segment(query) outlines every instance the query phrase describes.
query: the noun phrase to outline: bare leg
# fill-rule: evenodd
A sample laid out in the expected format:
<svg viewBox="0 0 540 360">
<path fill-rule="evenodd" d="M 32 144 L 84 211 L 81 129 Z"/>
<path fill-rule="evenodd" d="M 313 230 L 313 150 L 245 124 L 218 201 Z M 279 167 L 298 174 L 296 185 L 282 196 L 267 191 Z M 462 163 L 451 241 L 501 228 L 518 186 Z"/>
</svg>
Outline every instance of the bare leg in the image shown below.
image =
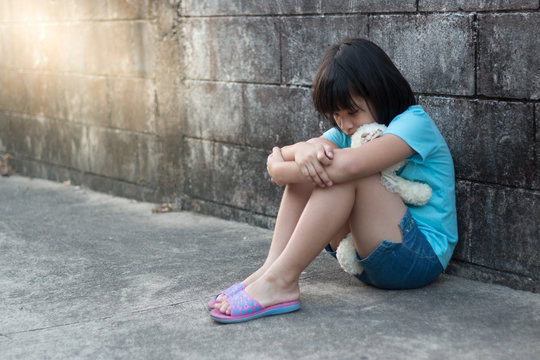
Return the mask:
<svg viewBox="0 0 540 360">
<path fill-rule="evenodd" d="M 280 206 L 277 217 L 271 244 L 266 260 L 262 267 L 249 277 L 242 282 L 247 285 L 257 279 L 279 256 L 287 244 L 294 230 L 308 200 L 313 190 L 312 184 L 288 184 L 285 189 Z"/>
<path fill-rule="evenodd" d="M 402 242 L 402 236 L 399 224 L 406 210 L 406 207 L 399 195 L 388 191 L 380 182 L 380 176 L 373 176 L 362 179 L 356 186 L 356 200 L 350 220 L 351 228 L 357 251 L 361 258 L 365 258 L 378 247 L 384 239 L 394 242 Z"/>
<path fill-rule="evenodd" d="M 267 257 L 264 263 L 258 270 L 241 282 L 244 284 L 249 285 L 260 277 L 280 255 L 290 239 L 305 206 L 313 190 L 313 185 L 307 183 L 305 184 L 290 184 L 286 186 L 280 205 L 277 217 L 271 244 Z M 226 299 L 226 295 L 221 295 L 216 299 L 217 303 L 213 306 L 219 307 L 221 302 Z"/>
<path fill-rule="evenodd" d="M 350 226 L 348 220 L 347 223 L 338 230 L 337 234 L 332 237 L 329 243 L 332 250 L 336 251 L 340 243 L 351 231 Z"/>
<path fill-rule="evenodd" d="M 301 273 L 326 245 L 332 237 L 336 235 L 346 222 L 350 222 L 360 256 L 367 255 L 385 239 L 401 242 L 401 234 L 398 225 L 405 210 L 405 206 L 398 195 L 389 192 L 380 184 L 380 175 L 360 179 L 356 182 L 335 185 L 329 188 L 315 189 L 312 193 L 298 221 L 290 239 L 281 253 L 259 278 L 247 286 L 246 292 L 265 307 L 277 303 L 298 299 L 300 293 L 298 281 Z M 219 307 L 221 312 L 229 314 L 229 303 L 223 302 Z"/>
<path fill-rule="evenodd" d="M 314 189 L 313 185 L 307 184 L 289 184 L 286 188 L 281 202 L 269 251 L 265 262 L 261 267 L 242 282 L 243 284 L 248 285 L 258 279 L 282 253 L 290 239 L 295 229 L 307 203 Z M 332 241 L 332 248 L 336 249 L 340 241 L 351 231 L 348 222 L 340 228 L 338 232 L 331 237 Z"/>
</svg>

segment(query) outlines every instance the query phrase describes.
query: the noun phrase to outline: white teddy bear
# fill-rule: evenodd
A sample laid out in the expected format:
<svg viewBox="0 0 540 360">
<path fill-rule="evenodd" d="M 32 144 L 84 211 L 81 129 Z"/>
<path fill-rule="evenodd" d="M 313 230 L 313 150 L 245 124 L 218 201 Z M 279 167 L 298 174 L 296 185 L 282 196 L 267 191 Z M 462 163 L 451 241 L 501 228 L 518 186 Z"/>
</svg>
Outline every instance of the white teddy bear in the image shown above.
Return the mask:
<svg viewBox="0 0 540 360">
<path fill-rule="evenodd" d="M 397 175 L 395 172 L 405 165 L 407 161 L 400 161 L 381 172 L 381 183 L 390 191 L 397 192 L 406 204 L 421 206 L 426 204 L 432 196 L 432 190 L 430 186 L 426 184 L 407 180 Z M 354 275 L 363 273 L 363 268 L 356 259 L 356 251 L 351 234 L 350 234 L 342 240 L 336 252 L 336 256 L 342 268 L 348 273 Z M 381 135 L 386 128 L 384 124 L 372 123 L 361 126 L 351 137 L 351 147 L 358 147 Z"/>
</svg>

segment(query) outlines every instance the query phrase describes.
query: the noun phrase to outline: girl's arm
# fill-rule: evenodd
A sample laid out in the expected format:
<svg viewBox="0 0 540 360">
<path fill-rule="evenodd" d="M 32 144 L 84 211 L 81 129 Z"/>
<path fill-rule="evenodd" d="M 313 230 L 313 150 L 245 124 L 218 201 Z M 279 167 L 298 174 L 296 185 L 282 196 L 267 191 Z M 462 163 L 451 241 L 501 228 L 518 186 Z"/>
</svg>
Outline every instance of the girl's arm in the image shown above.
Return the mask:
<svg viewBox="0 0 540 360">
<path fill-rule="evenodd" d="M 397 136 L 390 134 L 386 134 L 357 148 L 337 149 L 333 149 L 333 158 L 330 165 L 323 167 L 332 183 L 342 183 L 363 177 L 372 175 L 382 171 L 391 165 L 405 159 L 415 153 L 407 143 Z M 267 164 L 268 170 L 273 182 L 281 186 L 290 183 L 296 183 L 309 181 L 307 177 L 302 173 L 297 163 L 293 161 L 286 161 L 286 157 L 291 155 L 286 152 L 292 149 L 284 149 L 285 155 L 284 158 L 278 148 L 274 148 L 273 153 L 269 156 Z"/>
<path fill-rule="evenodd" d="M 283 158 L 281 149 L 277 147 L 274 147 L 271 154 L 267 157 L 267 170 L 273 182 L 280 186 L 283 186 L 292 183 L 300 183 L 309 181 L 301 172 L 299 167 L 296 162 L 291 160 L 287 161 Z"/>
<path fill-rule="evenodd" d="M 323 187 L 333 185 L 326 172 L 325 167 L 331 164 L 333 157 L 333 150 L 338 147 L 332 142 L 322 137 L 311 139 L 305 142 L 301 142 L 281 148 L 281 155 L 285 161 L 293 161 L 298 165 L 298 169 L 302 175 L 306 178 L 305 181 L 310 181 L 315 185 Z M 292 179 L 296 179 L 294 175 Z"/>
<path fill-rule="evenodd" d="M 335 150 L 334 159 L 331 165 L 325 168 L 331 180 L 335 183 L 342 183 L 368 176 L 378 173 L 392 165 L 413 155 L 414 151 L 404 140 L 397 136 L 392 134 L 385 134 L 359 147 Z"/>
</svg>

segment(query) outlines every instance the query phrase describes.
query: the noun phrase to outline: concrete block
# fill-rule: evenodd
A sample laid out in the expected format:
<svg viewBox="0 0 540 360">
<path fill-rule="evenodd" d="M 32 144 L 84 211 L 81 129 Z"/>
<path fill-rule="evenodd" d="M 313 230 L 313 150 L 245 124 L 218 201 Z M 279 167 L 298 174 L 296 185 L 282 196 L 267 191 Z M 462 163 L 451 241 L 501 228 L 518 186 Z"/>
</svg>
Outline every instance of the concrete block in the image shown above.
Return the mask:
<svg viewBox="0 0 540 360">
<path fill-rule="evenodd" d="M 539 103 L 534 105 L 535 111 L 535 117 L 534 115 L 536 134 L 534 140 L 534 146 L 536 154 L 536 158 L 534 174 L 533 179 L 533 188 L 540 191 L 540 107 Z"/>
<path fill-rule="evenodd" d="M 200 19 L 195 18 L 187 19 L 182 23 L 183 43 L 183 66 L 185 74 L 188 79 L 196 79 L 274 83 L 279 83 L 280 75 L 280 59 L 278 30 L 273 18 L 233 18 L 224 18 Z"/>
<path fill-rule="evenodd" d="M 0 111 L 8 111 L 11 106 L 12 102 L 11 100 L 10 102 L 10 97 L 13 92 L 8 89 L 7 87 L 9 86 L 13 87 L 13 85 L 10 85 L 8 79 L 12 76 L 10 71 L 0 71 L 0 82 L 3 86 L 0 86 Z"/>
<path fill-rule="evenodd" d="M 282 14 L 307 14 L 320 13 L 321 11 L 322 4 L 325 0 L 269 0 L 265 1 L 246 1 L 242 2 L 243 8 L 241 9 L 245 12 L 247 11 L 252 14 L 263 14 L 267 15 Z"/>
<path fill-rule="evenodd" d="M 185 86 L 182 91 L 183 95 L 183 107 L 185 111 L 185 126 L 184 130 L 186 135 L 209 140 L 217 140 L 241 144 L 245 142 L 245 130 L 243 114 L 243 106 L 242 85 L 233 83 L 223 83 L 190 81 L 186 81 Z"/>
<path fill-rule="evenodd" d="M 8 144 L 9 140 L 8 139 L 10 134 L 8 133 L 10 128 L 10 121 L 9 114 L 4 112 L 0 110 L 0 154 L 8 152 Z"/>
<path fill-rule="evenodd" d="M 154 60 L 152 43 L 155 32 L 154 25 L 146 21 L 139 21 L 137 22 L 112 22 L 85 24 L 80 26 L 88 27 L 85 31 L 86 37 L 82 39 L 86 44 L 84 51 L 85 73 L 100 74 L 130 75 L 141 77 L 152 77 Z"/>
<path fill-rule="evenodd" d="M 235 0 L 189 0 L 181 2 L 181 15 L 196 16 L 237 15 L 264 15 L 287 14 L 297 15 L 306 14 L 340 13 L 363 12 L 411 12 L 416 11 L 416 0 L 396 1 L 356 0 L 339 0 L 335 1 L 313 0 L 268 0 L 263 2 Z"/>
<path fill-rule="evenodd" d="M 56 60 L 61 54 L 54 55 L 54 51 L 58 51 L 58 45 L 62 38 L 58 33 L 58 26 L 47 24 L 38 25 L 32 23 L 28 24 L 11 24 L 2 26 L 2 47 L 7 51 L 1 55 L 0 65 L 14 69 L 42 69 L 47 68 L 52 61 Z"/>
<path fill-rule="evenodd" d="M 21 155 L 35 159 L 40 159 L 41 155 L 45 155 L 43 148 L 45 144 L 44 138 L 45 136 L 45 119 L 33 120 L 21 114 L 6 114 L 9 118 L 8 133 L 3 135 L 3 142 L 14 155 L 21 156 Z"/>
<path fill-rule="evenodd" d="M 454 99 L 435 97 L 420 97 L 419 101 L 434 120 L 445 137 L 453 156 L 457 178 L 530 188 L 532 186 L 534 170 L 534 157 L 533 108 L 532 104 L 483 100 L 474 100 Z"/>
<path fill-rule="evenodd" d="M 110 98 L 106 79 L 101 77 L 92 77 L 77 75 L 50 73 L 29 73 L 25 76 L 30 79 L 31 87 L 29 92 L 30 102 L 33 114 L 42 115 L 46 117 L 66 120 L 71 122 L 106 126 L 110 126 Z"/>
<path fill-rule="evenodd" d="M 242 14 L 242 0 L 189 0 L 180 2 L 180 12 L 182 16 L 202 16 L 225 15 L 237 15 Z"/>
<path fill-rule="evenodd" d="M 258 213 L 275 215 L 280 199 L 278 187 L 272 184 L 266 171 L 266 152 L 244 147 L 195 139 L 185 138 L 185 183 L 184 192 L 191 198 L 199 199 L 243 209 L 247 209 Z"/>
<path fill-rule="evenodd" d="M 184 163 L 183 167 L 185 171 L 184 176 L 184 193 L 189 197 L 212 201 L 215 199 L 215 192 L 214 150 L 215 144 L 214 142 L 197 139 L 186 138 L 184 144 L 184 152 L 183 157 Z"/>
<path fill-rule="evenodd" d="M 49 100 L 53 107 L 51 112 L 53 116 L 75 122 L 105 126 L 111 126 L 111 105 L 115 104 L 110 100 L 115 98 L 113 97 L 107 79 L 102 77 L 92 77 L 73 75 L 60 75 L 56 77 L 57 90 L 51 92 L 54 97 Z M 142 100 L 138 98 L 132 106 L 138 108 L 138 101 Z"/>
<path fill-rule="evenodd" d="M 155 104 L 156 132 L 159 137 L 160 152 L 158 168 L 159 188 L 163 195 L 181 194 L 183 186 L 182 181 L 184 173 L 181 158 L 183 153 L 182 148 L 182 141 L 184 129 L 183 124 L 185 109 L 182 103 L 189 93 L 183 91 L 184 87 L 180 85 L 183 74 L 180 74 L 180 46 L 175 32 L 176 28 L 171 27 L 167 30 L 163 27 L 164 36 L 160 36 L 160 41 L 155 42 L 155 76 L 154 81 L 155 89 L 154 100 Z M 172 9 L 165 9 L 163 1 L 159 6 L 160 11 L 168 13 Z M 161 15 L 157 21 L 161 23 Z M 176 19 L 176 11 L 174 13 Z"/>
<path fill-rule="evenodd" d="M 35 69 L 77 73 L 82 74 L 106 74 L 141 76 L 151 76 L 153 69 L 152 37 L 154 32 L 153 26 L 148 22 L 76 22 L 74 23 L 47 23 L 39 25 L 14 25 L 7 28 L 9 36 L 7 48 L 13 53 L 1 64 L 20 69 Z"/>
<path fill-rule="evenodd" d="M 137 174 L 138 172 L 137 184 L 148 187 L 156 188 L 158 185 L 159 174 L 158 167 L 162 153 L 157 135 L 149 134 L 138 134 L 137 163 Z M 174 167 L 174 164 L 170 165 Z"/>
<path fill-rule="evenodd" d="M 155 88 L 155 101 L 157 104 L 157 112 L 161 120 L 166 119 L 167 123 L 170 122 L 178 123 L 177 117 L 180 109 L 180 100 L 184 95 L 181 91 L 180 85 L 183 74 L 180 73 L 179 65 L 180 61 L 180 51 L 177 39 L 173 38 L 168 38 L 157 43 L 155 47 L 156 51 L 155 56 L 155 76 L 154 80 Z"/>
<path fill-rule="evenodd" d="M 538 9 L 539 4 L 537 0 L 418 0 L 418 11 L 483 11 L 506 10 Z"/>
<path fill-rule="evenodd" d="M 471 240 L 473 237 L 470 220 L 474 209 L 471 205 L 473 199 L 471 189 L 471 181 L 456 180 L 456 205 L 458 217 L 457 216 L 458 224 L 458 241 L 452 258 L 455 260 L 470 262 L 471 260 Z"/>
<path fill-rule="evenodd" d="M 31 57 L 28 59 L 33 59 L 31 63 L 22 63 L 23 68 L 42 69 L 51 71 L 76 73 L 83 74 L 88 73 L 95 74 L 100 73 L 94 68 L 89 68 L 88 58 L 97 55 L 89 54 L 91 43 L 98 40 L 98 38 L 92 38 L 93 26 L 100 26 L 105 24 L 101 22 L 95 25 L 89 22 L 77 22 L 69 24 L 63 23 L 53 23 L 45 24 L 40 27 L 31 27 L 26 41 L 26 45 L 31 51 Z"/>
<path fill-rule="evenodd" d="M 538 293 L 540 288 L 540 281 L 531 277 L 503 271 L 500 271 L 469 263 L 458 261 L 452 261 L 446 269 L 445 273 L 455 276 L 490 284 L 496 284 L 516 289 Z"/>
<path fill-rule="evenodd" d="M 12 65 L 15 59 L 15 54 L 13 50 L 14 43 L 16 42 L 15 36 L 13 30 L 13 26 L 5 24 L 2 24 L 0 19 L 0 67 L 5 68 L 12 68 Z"/>
<path fill-rule="evenodd" d="M 65 120 L 74 122 L 106 126 L 110 125 L 109 97 L 106 78 L 43 72 L 33 72 L 11 71 L 0 72 L 0 78 L 3 85 L 0 89 L 0 109 L 21 113 L 31 114 L 35 116 Z"/>
<path fill-rule="evenodd" d="M 0 14 L 0 21 L 5 18 L 5 21 L 30 23 L 35 22 L 65 21 L 82 20 L 100 20 L 107 19 L 107 12 L 108 6 L 111 2 L 107 0 L 80 0 L 76 1 L 68 0 L 42 1 L 3 0 L 0 7 L 3 11 Z"/>
<path fill-rule="evenodd" d="M 261 85 L 246 85 L 246 122 L 247 144 L 254 147 L 261 147 L 269 151 L 273 146 L 284 146 L 321 135 L 320 120 L 313 108 L 310 89 L 295 87 L 285 87 Z"/>
<path fill-rule="evenodd" d="M 528 276 L 538 279 L 540 275 L 540 247 L 538 235 L 540 231 L 540 225 L 537 214 L 539 213 L 540 193 L 536 191 L 502 187 L 480 184 L 472 184 L 469 218 L 471 253 L 471 263 L 486 267 Z"/>
<path fill-rule="evenodd" d="M 368 32 L 367 24 L 368 18 L 363 15 L 353 15 L 351 16 L 310 16 L 298 18 L 285 18 L 283 21 L 283 29 L 281 33 L 282 50 L 283 82 L 290 84 L 297 84 L 310 85 L 322 59 L 324 52 L 329 46 L 349 37 L 366 37 Z"/>
<path fill-rule="evenodd" d="M 319 13 L 321 8 L 321 0 L 269 0 L 263 1 L 221 0 L 188 0 L 181 2 L 180 13 L 185 16 L 204 16 L 227 15 L 264 15 L 287 14 Z"/>
<path fill-rule="evenodd" d="M 15 134 L 13 122 L 11 113 L 3 111 L 0 111 L 0 151 L 5 152 L 10 152 L 12 155 L 15 154 L 15 143 L 22 140 L 15 138 Z"/>
<path fill-rule="evenodd" d="M 14 153 L 14 142 L 18 140 L 14 136 L 12 121 L 12 115 L 11 113 L 0 110 L 0 151 L 5 152 L 9 152 Z"/>
<path fill-rule="evenodd" d="M 431 14 L 429 15 L 377 15 L 370 18 L 370 38 L 387 53 L 409 82 L 414 92 L 438 94 L 474 95 L 475 62 L 473 24 L 473 16 L 458 14 Z"/>
<path fill-rule="evenodd" d="M 53 120 L 49 120 L 43 121 L 45 125 L 43 139 L 44 143 L 36 148 L 41 149 L 41 154 L 35 158 L 50 163 L 86 171 L 90 170 L 90 160 L 91 154 L 87 134 L 87 127 L 79 124 L 67 123 L 63 121 Z M 40 139 L 40 134 L 36 134 L 36 129 L 31 129 L 36 139 Z"/>
<path fill-rule="evenodd" d="M 96 127 L 90 127 L 88 131 L 88 140 L 91 154 L 90 163 L 90 171 L 95 174 L 122 180 L 129 182 L 136 183 L 138 179 L 138 163 L 137 158 L 139 150 L 138 139 L 137 134 L 129 132 Z"/>
<path fill-rule="evenodd" d="M 139 132 L 155 132 L 155 125 L 156 121 L 155 112 L 155 97 L 154 86 L 152 80 L 137 78 L 108 78 L 107 83 L 108 87 L 107 92 L 108 107 L 110 112 L 110 122 L 112 127 Z"/>
<path fill-rule="evenodd" d="M 31 23 L 29 24 L 13 24 L 7 25 L 2 29 L 6 36 L 5 41 L 9 53 L 2 54 L 1 58 L 5 58 L 2 61 L 3 65 L 15 70 L 30 69 L 45 69 L 62 54 L 54 54 L 54 52 L 59 50 L 59 44 L 63 39 L 58 33 L 58 26 L 46 24 L 38 25 Z"/>
<path fill-rule="evenodd" d="M 29 96 L 29 90 L 31 89 L 32 83 L 24 73 L 7 70 L 5 71 L 0 71 L 0 80 L 2 81 L 2 85 L 0 88 L 0 109 L 7 111 L 16 111 L 20 113 L 30 113 L 31 109 L 31 100 Z"/>
<path fill-rule="evenodd" d="M 14 155 L 26 157 L 43 162 L 60 166 L 79 169 L 83 171 L 89 171 L 89 160 L 90 154 L 86 127 L 79 124 L 73 124 L 58 120 L 41 118 L 31 118 L 27 116 L 19 115 L 11 115 L 7 129 L 8 133 L 2 136 L 7 141 L 2 141 Z"/>
<path fill-rule="evenodd" d="M 538 56 L 540 52 L 540 43 L 538 39 L 540 35 L 540 13 L 536 13 L 504 14 L 482 14 L 478 16 L 478 93 L 487 96 L 498 96 L 523 99 L 540 99 L 540 60 Z"/>
<path fill-rule="evenodd" d="M 2 22 L 7 22 L 11 20 L 11 1 L 1 1 L 0 4 L 0 26 Z M 1 40 L 1 35 L 0 38 Z"/>
<path fill-rule="evenodd" d="M 321 1 L 321 11 L 324 13 L 332 13 L 336 12 L 340 13 L 363 12 L 369 13 L 380 12 L 415 12 L 417 9 L 417 0 L 405 0 L 399 1 L 383 0 L 385 1 L 377 0 L 335 0 L 331 1 Z"/>
<path fill-rule="evenodd" d="M 243 209 L 249 209 L 257 213 L 268 214 L 275 214 L 279 205 L 280 199 L 278 195 L 279 191 L 279 187 L 271 183 L 270 178 L 266 169 L 266 163 L 267 153 L 263 151 L 220 143 L 216 143 L 215 155 L 214 174 L 215 183 L 213 184 L 214 190 L 215 202 L 232 206 Z"/>
<path fill-rule="evenodd" d="M 155 2 L 152 10 L 155 20 L 158 33 L 158 39 L 161 39 L 161 43 L 171 37 L 176 37 L 176 44 L 171 44 L 167 46 L 170 48 L 178 48 L 179 46 L 177 36 L 177 27 L 180 21 L 180 17 L 178 12 L 179 8 L 179 4 L 175 3 L 174 1 L 170 2 L 160 1 L 162 2 Z M 159 45 L 159 43 L 155 45 Z"/>
<path fill-rule="evenodd" d="M 149 0 L 114 0 L 108 2 L 108 18 L 113 19 L 148 19 L 155 15 L 153 9 L 152 5 L 153 1 Z"/>
</svg>

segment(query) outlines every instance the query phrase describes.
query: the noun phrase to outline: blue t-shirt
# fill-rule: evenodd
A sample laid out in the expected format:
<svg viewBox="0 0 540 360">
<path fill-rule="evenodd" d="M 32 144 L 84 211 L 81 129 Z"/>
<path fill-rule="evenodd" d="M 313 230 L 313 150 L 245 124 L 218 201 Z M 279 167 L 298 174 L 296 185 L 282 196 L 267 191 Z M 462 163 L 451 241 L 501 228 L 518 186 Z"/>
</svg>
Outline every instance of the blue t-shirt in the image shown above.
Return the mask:
<svg viewBox="0 0 540 360">
<path fill-rule="evenodd" d="M 400 176 L 409 180 L 427 183 L 432 189 L 432 197 L 425 206 L 409 206 L 410 212 L 435 252 L 444 268 L 448 265 L 458 239 L 455 194 L 455 178 L 453 162 L 448 146 L 434 122 L 420 105 L 414 105 L 393 119 L 383 134 L 393 134 L 404 140 L 415 152 L 412 156 L 406 159 L 407 163 L 399 172 Z M 332 141 L 340 148 L 350 147 L 351 143 L 350 137 L 335 127 L 323 133 L 324 137 Z"/>
</svg>

